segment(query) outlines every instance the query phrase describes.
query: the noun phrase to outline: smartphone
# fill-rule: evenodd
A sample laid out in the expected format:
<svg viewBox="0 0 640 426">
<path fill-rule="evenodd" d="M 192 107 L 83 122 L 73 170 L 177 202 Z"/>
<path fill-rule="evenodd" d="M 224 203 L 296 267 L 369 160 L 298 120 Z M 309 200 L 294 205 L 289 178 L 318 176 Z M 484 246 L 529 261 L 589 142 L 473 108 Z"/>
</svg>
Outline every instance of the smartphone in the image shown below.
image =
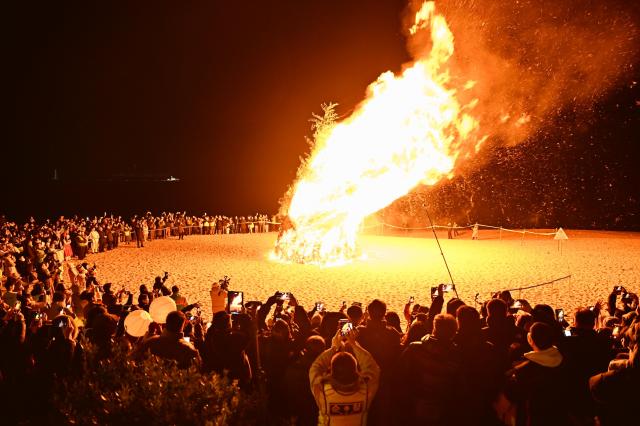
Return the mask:
<svg viewBox="0 0 640 426">
<path fill-rule="evenodd" d="M 340 328 L 340 334 L 343 336 L 345 336 L 349 334 L 353 329 L 353 324 L 347 320 Z"/>
<path fill-rule="evenodd" d="M 184 340 L 189 343 L 190 343 L 191 340 L 190 337 L 186 336 L 185 335 Z"/>
<path fill-rule="evenodd" d="M 515 301 L 514 302 L 512 307 L 515 309 L 522 309 L 523 306 L 521 302 L 517 300 Z"/>
<path fill-rule="evenodd" d="M 324 308 L 324 303 L 320 301 L 319 301 L 315 303 L 315 310 L 319 312 L 323 310 Z"/>
<path fill-rule="evenodd" d="M 233 291 L 229 290 L 227 294 L 229 311 L 230 314 L 236 314 L 241 313 L 244 305 L 244 293 L 241 291 Z"/>
<path fill-rule="evenodd" d="M 618 338 L 620 335 L 621 327 L 619 326 L 615 326 L 612 332 L 612 336 L 616 338 Z"/>
<path fill-rule="evenodd" d="M 439 296 L 438 287 L 431 287 L 431 296 L 432 300 Z"/>
<path fill-rule="evenodd" d="M 444 293 L 448 293 L 451 291 L 455 290 L 456 286 L 452 284 L 444 284 L 442 287 L 442 292 Z"/>
<path fill-rule="evenodd" d="M 564 320 L 564 310 L 562 309 L 556 309 L 556 317 L 558 322 L 563 322 Z"/>
<path fill-rule="evenodd" d="M 342 328 L 350 321 L 347 319 L 339 319 L 338 324 L 338 330 L 342 331 Z"/>
<path fill-rule="evenodd" d="M 414 300 L 414 296 L 410 296 L 408 303 L 411 304 L 413 304 L 415 299 Z"/>
<path fill-rule="evenodd" d="M 189 322 L 190 321 L 192 321 L 196 319 L 196 316 L 192 314 L 188 317 Z"/>
<path fill-rule="evenodd" d="M 282 301 L 285 301 L 290 299 L 291 292 L 278 292 L 279 299 Z"/>
<path fill-rule="evenodd" d="M 571 335 L 571 330 L 569 329 L 565 329 L 564 332 L 564 336 L 569 337 L 571 337 L 572 333 Z"/>
<path fill-rule="evenodd" d="M 623 286 L 617 285 L 619 286 L 614 286 L 614 292 L 617 293 L 621 293 L 623 290 Z"/>
</svg>

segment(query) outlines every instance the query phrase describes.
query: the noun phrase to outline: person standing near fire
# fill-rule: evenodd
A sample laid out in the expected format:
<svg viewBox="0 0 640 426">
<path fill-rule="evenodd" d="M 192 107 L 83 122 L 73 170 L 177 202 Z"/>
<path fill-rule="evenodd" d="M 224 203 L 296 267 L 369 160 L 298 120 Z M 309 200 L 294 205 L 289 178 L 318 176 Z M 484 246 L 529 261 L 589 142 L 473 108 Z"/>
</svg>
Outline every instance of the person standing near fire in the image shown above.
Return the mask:
<svg viewBox="0 0 640 426">
<path fill-rule="evenodd" d="M 477 223 L 475 223 L 472 230 L 472 240 L 478 240 L 479 234 L 479 228 Z"/>
</svg>

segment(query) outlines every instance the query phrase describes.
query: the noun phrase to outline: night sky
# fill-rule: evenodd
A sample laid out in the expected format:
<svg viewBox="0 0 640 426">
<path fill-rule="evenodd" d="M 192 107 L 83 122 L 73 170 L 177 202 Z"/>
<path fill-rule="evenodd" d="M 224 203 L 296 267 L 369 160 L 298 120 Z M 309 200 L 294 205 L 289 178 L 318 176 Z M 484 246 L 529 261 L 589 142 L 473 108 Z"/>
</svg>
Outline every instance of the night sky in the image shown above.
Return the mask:
<svg viewBox="0 0 640 426">
<path fill-rule="evenodd" d="M 338 102 L 338 113 L 346 115 L 363 99 L 366 87 L 384 70 L 398 71 L 410 58 L 402 25 L 407 6 L 405 0 L 329 0 L 275 1 L 137 2 L 18 2 L 3 6 L 4 99 L 9 103 L 3 127 L 2 179 L 7 190 L 1 210 L 11 216 L 23 215 L 29 210 L 54 217 L 58 212 L 124 211 L 148 205 L 148 209 L 176 208 L 233 214 L 277 211 L 279 199 L 293 179 L 301 156 L 308 148 L 309 118 L 325 102 Z M 517 148 L 496 148 L 490 158 L 466 177 L 465 191 L 477 191 L 477 215 L 495 215 L 488 193 L 515 200 L 502 206 L 501 221 L 512 211 L 513 223 L 529 221 L 534 210 L 553 221 L 572 221 L 576 227 L 640 228 L 639 116 L 640 106 L 639 74 L 636 63 L 616 85 L 597 99 L 587 118 L 561 112 Z M 169 195 L 157 188 L 139 197 L 137 204 L 91 182 L 122 172 L 170 174 L 182 179 Z M 46 196 L 54 167 L 66 187 Z M 602 214 L 617 208 L 622 219 Z M 572 206 L 580 210 L 581 219 L 566 209 Z M 434 189 L 445 195 L 447 184 Z"/>
</svg>

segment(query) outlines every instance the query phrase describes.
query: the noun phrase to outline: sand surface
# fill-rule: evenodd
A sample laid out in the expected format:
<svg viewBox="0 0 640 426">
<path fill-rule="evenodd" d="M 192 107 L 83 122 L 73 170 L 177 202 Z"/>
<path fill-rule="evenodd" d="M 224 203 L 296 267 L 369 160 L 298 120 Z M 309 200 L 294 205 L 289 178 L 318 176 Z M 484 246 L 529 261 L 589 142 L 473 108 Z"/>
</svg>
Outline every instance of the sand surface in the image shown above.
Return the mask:
<svg viewBox="0 0 640 426">
<path fill-rule="evenodd" d="M 404 236 L 362 236 L 361 245 L 368 258 L 345 266 L 326 268 L 310 265 L 284 264 L 270 261 L 268 256 L 276 237 L 274 233 L 198 236 L 187 236 L 182 242 L 175 238 L 148 242 L 144 248 L 136 249 L 135 244 L 92 256 L 87 260 L 98 264 L 100 282 L 112 282 L 117 289 L 121 284 L 135 293 L 141 283 L 152 285 L 154 277 L 166 271 L 170 273 L 169 286 L 177 284 L 190 302 L 202 301 L 204 315 L 210 316 L 209 290 L 212 282 L 226 275 L 231 277 L 230 289 L 245 291 L 245 300 L 264 300 L 277 290 L 293 292 L 303 306 L 310 308 L 315 301 L 323 300 L 329 309 L 338 309 L 343 300 L 367 302 L 376 297 L 386 301 L 390 309 L 400 312 L 410 296 L 415 296 L 416 303 L 430 303 L 430 287 L 450 280 L 435 240 L 427 233 Z M 440 240 L 460 296 L 468 304 L 473 305 L 476 294 L 483 300 L 490 297 L 492 291 L 522 287 L 556 279 L 568 275 L 572 277 L 554 284 L 514 293 L 534 303 L 548 303 L 569 312 L 579 306 L 593 305 L 598 299 L 605 300 L 613 285 L 620 283 L 633 292 L 640 292 L 640 233 L 628 233 L 566 230 L 570 240 L 563 243 L 562 252 L 552 237 L 527 236 L 523 241 L 520 235 L 503 233 L 501 240 L 498 231 L 481 231 L 479 241 L 472 241 L 468 232 L 453 240 L 447 240 L 445 232 Z"/>
</svg>

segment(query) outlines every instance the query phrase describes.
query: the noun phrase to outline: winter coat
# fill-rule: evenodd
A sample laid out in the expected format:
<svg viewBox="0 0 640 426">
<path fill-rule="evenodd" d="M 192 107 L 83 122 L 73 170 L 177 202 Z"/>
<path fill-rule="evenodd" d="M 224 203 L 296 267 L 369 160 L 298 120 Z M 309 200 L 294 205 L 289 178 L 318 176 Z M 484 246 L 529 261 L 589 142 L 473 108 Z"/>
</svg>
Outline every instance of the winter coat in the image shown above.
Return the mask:
<svg viewBox="0 0 640 426">
<path fill-rule="evenodd" d="M 421 424 L 437 426 L 444 425 L 458 425 L 467 424 L 463 419 L 464 414 L 460 408 L 460 401 L 464 400 L 467 390 L 460 362 L 460 354 L 455 344 L 450 341 L 441 341 L 430 335 L 426 335 L 421 341 L 411 343 L 400 357 L 398 364 L 397 381 L 394 394 L 397 399 L 395 406 L 399 424 Z"/>
<path fill-rule="evenodd" d="M 136 355 L 143 355 L 147 352 L 151 352 L 154 355 L 163 358 L 177 361 L 179 368 L 187 368 L 193 365 L 200 366 L 200 356 L 196 348 L 184 340 L 183 333 L 172 332 L 165 329 L 160 336 L 153 336 L 146 340 L 142 344 L 135 352 Z"/>
<path fill-rule="evenodd" d="M 351 385 L 342 385 L 333 380 L 329 374 L 332 358 L 338 351 L 334 348 L 328 349 L 318 356 L 310 368 L 309 375 L 311 390 L 319 410 L 318 425 L 356 425 L 361 426 L 367 424 L 367 412 L 379 386 L 380 369 L 371 354 L 357 344 L 351 348 L 359 366 L 359 379 Z"/>
<path fill-rule="evenodd" d="M 638 420 L 637 412 L 634 408 L 638 402 L 638 386 L 640 383 L 640 367 L 629 362 L 624 363 L 619 363 L 619 368 L 592 376 L 589 381 L 589 385 L 591 394 L 598 405 L 597 407 L 598 415 L 602 426 L 627 425 L 637 424 Z"/>
<path fill-rule="evenodd" d="M 245 352 L 249 343 L 247 336 L 243 333 L 229 330 L 217 330 L 211 327 L 207 332 L 204 343 L 203 362 L 203 370 L 206 372 L 214 372 L 221 374 L 226 370 L 231 379 L 237 379 L 241 386 L 248 384 L 252 376 L 252 371 L 247 356 Z"/>
<path fill-rule="evenodd" d="M 568 421 L 566 397 L 566 380 L 562 366 L 563 358 L 557 347 L 553 346 L 545 350 L 525 353 L 526 361 L 520 364 L 508 373 L 509 377 L 505 390 L 505 394 L 508 399 L 517 405 L 516 425 L 541 426 L 566 425 Z"/>
<path fill-rule="evenodd" d="M 595 411 L 595 406 L 590 394 L 588 381 L 590 377 L 600 372 L 606 371 L 613 354 L 611 348 L 611 343 L 607 337 L 598 334 L 593 330 L 589 330 L 573 328 L 570 337 L 564 338 L 563 347 L 563 353 L 566 366 L 569 386 L 566 393 L 572 413 L 582 417 L 593 418 Z"/>
<path fill-rule="evenodd" d="M 290 410 L 290 415 L 297 418 L 296 426 L 316 426 L 318 423 L 318 407 L 313 396 L 309 383 L 309 374 L 310 368 L 317 357 L 316 354 L 306 352 L 292 364 L 287 369 L 284 377 L 285 387 L 287 391 L 287 399 Z"/>
</svg>

